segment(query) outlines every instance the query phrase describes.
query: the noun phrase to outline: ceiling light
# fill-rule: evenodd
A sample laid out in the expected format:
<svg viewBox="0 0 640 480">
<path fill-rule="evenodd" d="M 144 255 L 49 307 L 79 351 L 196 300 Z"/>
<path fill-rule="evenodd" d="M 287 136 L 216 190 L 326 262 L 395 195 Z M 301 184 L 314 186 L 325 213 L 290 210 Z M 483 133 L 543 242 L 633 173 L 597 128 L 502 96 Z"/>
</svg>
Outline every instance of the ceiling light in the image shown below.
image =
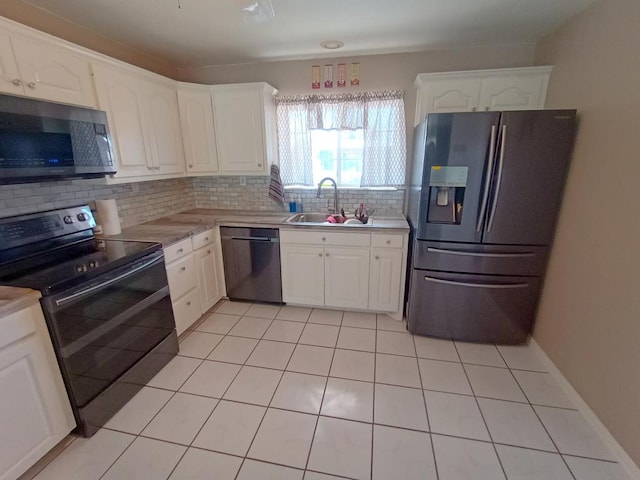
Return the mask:
<svg viewBox="0 0 640 480">
<path fill-rule="evenodd" d="M 329 40 L 331 41 L 324 41 L 320 43 L 321 47 L 326 49 L 333 50 L 341 48 L 345 45 L 342 41 L 333 40 Z"/>
<path fill-rule="evenodd" d="M 259 23 L 264 22 L 274 17 L 275 14 L 271 0 L 236 0 L 236 4 L 240 8 L 243 19 L 245 23 Z"/>
</svg>

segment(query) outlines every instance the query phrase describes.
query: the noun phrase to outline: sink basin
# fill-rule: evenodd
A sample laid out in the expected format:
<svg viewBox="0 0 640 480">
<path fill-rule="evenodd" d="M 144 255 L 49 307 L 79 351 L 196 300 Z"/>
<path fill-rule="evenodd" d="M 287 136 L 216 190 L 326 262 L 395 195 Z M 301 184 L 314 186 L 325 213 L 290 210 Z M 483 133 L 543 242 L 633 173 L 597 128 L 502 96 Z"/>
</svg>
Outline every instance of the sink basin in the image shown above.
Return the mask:
<svg viewBox="0 0 640 480">
<path fill-rule="evenodd" d="M 330 213 L 323 213 L 311 212 L 309 213 L 296 213 L 289 217 L 285 222 L 289 224 L 308 225 L 317 225 L 337 227 L 346 227 L 350 228 L 367 226 L 372 224 L 372 217 L 369 218 L 367 224 L 363 224 L 359 222 L 347 223 L 331 223 L 326 220 Z"/>
</svg>

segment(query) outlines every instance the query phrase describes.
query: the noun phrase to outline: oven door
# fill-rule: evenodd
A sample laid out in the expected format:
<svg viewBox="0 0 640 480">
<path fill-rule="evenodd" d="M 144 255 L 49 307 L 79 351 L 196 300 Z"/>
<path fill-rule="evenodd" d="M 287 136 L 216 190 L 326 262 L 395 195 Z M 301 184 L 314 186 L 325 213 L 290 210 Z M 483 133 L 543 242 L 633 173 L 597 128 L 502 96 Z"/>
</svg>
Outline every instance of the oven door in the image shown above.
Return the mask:
<svg viewBox="0 0 640 480">
<path fill-rule="evenodd" d="M 163 255 L 160 251 L 100 276 L 87 284 L 43 299 L 43 305 L 51 334 L 71 398 L 76 407 L 81 408 L 113 383 L 164 339 L 174 331 L 175 325 L 168 287 Z"/>
</svg>

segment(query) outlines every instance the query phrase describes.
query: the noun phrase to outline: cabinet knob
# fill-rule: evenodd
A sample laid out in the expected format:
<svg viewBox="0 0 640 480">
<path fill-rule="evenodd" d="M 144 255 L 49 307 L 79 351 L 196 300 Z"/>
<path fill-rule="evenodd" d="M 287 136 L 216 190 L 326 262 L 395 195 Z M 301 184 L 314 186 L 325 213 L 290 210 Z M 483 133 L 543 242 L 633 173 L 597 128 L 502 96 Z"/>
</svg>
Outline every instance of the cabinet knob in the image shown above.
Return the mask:
<svg viewBox="0 0 640 480">
<path fill-rule="evenodd" d="M 153 168 L 156 170 L 160 170 L 161 167 L 159 166 L 157 166 Z"/>
<path fill-rule="evenodd" d="M 26 85 L 31 89 L 35 89 L 36 85 L 36 83 L 34 82 L 30 82 Z"/>
<path fill-rule="evenodd" d="M 207 250 L 207 254 L 211 254 L 211 250 Z"/>
<path fill-rule="evenodd" d="M 387 241 L 386 239 L 386 243 L 389 244 L 392 242 L 388 239 Z"/>
<path fill-rule="evenodd" d="M 13 85 L 17 86 L 21 86 L 22 85 L 22 81 L 19 79 L 17 78 L 12 81 Z"/>
<path fill-rule="evenodd" d="M 329 257 L 329 253 L 326 253 L 325 256 L 328 257 Z"/>
<path fill-rule="evenodd" d="M 181 248 L 177 250 L 178 255 L 179 254 L 183 253 L 184 249 L 183 251 L 183 248 Z"/>
<path fill-rule="evenodd" d="M 205 241 L 208 241 L 209 239 L 209 237 L 205 237 Z"/>
<path fill-rule="evenodd" d="M 151 171 L 152 170 L 154 169 L 151 167 L 147 167 L 147 169 Z"/>
<path fill-rule="evenodd" d="M 489 111 L 490 109 L 490 108 L 488 105 L 486 108 L 485 106 L 485 111 Z"/>
<path fill-rule="evenodd" d="M 187 306 L 191 306 L 191 301 L 189 301 L 187 302 L 186 303 Z"/>
<path fill-rule="evenodd" d="M 183 272 L 187 269 L 186 268 L 184 265 L 183 267 L 181 267 L 180 271 Z"/>
<path fill-rule="evenodd" d="M 473 107 L 472 110 L 474 112 L 477 110 L 476 107 Z"/>
<path fill-rule="evenodd" d="M 193 165 L 191 164 L 189 164 L 189 168 L 193 168 Z"/>
<path fill-rule="evenodd" d="M 318 254 L 320 258 L 321 257 L 323 256 L 323 253 L 320 253 Z"/>
<path fill-rule="evenodd" d="M 257 164 L 258 167 L 262 167 L 262 164 L 260 163 Z"/>
<path fill-rule="evenodd" d="M 326 237 L 322 237 L 322 241 L 326 241 Z"/>
</svg>

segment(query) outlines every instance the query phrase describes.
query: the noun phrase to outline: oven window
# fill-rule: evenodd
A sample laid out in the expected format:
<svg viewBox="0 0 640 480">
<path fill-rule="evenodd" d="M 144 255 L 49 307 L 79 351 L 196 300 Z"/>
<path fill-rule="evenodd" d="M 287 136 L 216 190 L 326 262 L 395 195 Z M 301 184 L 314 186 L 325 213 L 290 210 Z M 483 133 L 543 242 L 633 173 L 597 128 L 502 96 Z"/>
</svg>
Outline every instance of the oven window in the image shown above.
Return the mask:
<svg viewBox="0 0 640 480">
<path fill-rule="evenodd" d="M 175 327 L 171 303 L 168 291 L 164 262 L 159 262 L 115 282 L 110 282 L 113 278 L 125 275 L 127 270 L 116 272 L 106 279 L 106 286 L 75 297 L 78 292 L 58 296 L 65 301 L 59 300 L 60 306 L 47 313 L 61 363 L 67 377 L 67 382 L 76 403 L 80 407 L 87 403 L 124 373 L 172 332 Z"/>
</svg>

